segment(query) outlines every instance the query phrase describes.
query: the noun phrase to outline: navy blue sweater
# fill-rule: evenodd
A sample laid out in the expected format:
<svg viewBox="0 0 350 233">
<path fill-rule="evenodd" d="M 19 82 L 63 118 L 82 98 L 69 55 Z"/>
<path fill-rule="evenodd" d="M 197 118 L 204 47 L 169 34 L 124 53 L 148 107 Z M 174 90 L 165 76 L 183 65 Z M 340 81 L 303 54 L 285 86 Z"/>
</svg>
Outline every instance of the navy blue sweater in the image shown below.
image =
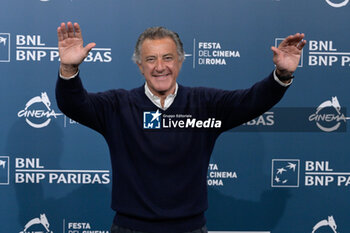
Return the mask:
<svg viewBox="0 0 350 233">
<path fill-rule="evenodd" d="M 102 93 L 92 94 L 85 91 L 79 77 L 69 80 L 58 79 L 56 89 L 57 103 L 62 112 L 71 118 L 97 131 L 103 135 L 108 144 L 112 165 L 112 208 L 117 212 L 113 222 L 119 226 L 141 231 L 160 233 L 174 233 L 190 231 L 202 227 L 205 223 L 204 212 L 207 208 L 207 170 L 211 154 L 216 140 L 220 133 L 253 119 L 268 110 L 279 101 L 287 89 L 276 82 L 272 75 L 245 90 L 227 91 L 210 88 L 192 88 L 179 85 L 178 92 L 173 104 L 166 111 L 158 110 L 162 115 L 154 121 L 159 123 L 161 127 L 157 129 L 144 129 L 144 115 L 148 112 L 155 112 L 159 109 L 145 96 L 144 86 L 129 91 L 120 89 L 107 91 Z"/>
</svg>

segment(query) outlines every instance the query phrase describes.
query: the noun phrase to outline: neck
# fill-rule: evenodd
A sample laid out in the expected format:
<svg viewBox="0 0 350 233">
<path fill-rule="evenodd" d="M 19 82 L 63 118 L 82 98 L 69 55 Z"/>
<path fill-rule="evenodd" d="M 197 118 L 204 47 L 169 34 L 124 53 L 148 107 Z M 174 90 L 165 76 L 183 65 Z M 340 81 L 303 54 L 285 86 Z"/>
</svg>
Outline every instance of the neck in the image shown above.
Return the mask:
<svg viewBox="0 0 350 233">
<path fill-rule="evenodd" d="M 165 100 L 166 99 L 168 95 L 173 94 L 175 94 L 176 90 L 176 86 L 178 85 L 175 85 L 175 87 L 173 87 L 170 91 L 158 92 L 154 90 L 147 85 L 148 90 L 154 95 L 158 97 L 159 97 L 161 106 L 164 108 Z"/>
<path fill-rule="evenodd" d="M 159 93 L 155 93 L 151 91 L 152 93 L 160 98 L 160 103 L 163 109 L 164 107 L 165 100 L 167 96 L 174 93 L 175 91 L 175 90 L 171 93 L 163 93 L 165 94 Z"/>
</svg>

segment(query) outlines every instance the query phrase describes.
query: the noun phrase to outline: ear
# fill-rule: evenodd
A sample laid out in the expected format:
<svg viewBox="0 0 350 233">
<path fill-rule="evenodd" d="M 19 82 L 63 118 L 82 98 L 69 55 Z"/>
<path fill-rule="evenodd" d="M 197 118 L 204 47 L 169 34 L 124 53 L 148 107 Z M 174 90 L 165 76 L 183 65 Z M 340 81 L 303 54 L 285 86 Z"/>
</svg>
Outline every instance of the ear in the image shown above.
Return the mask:
<svg viewBox="0 0 350 233">
<path fill-rule="evenodd" d="M 142 74 L 144 74 L 144 70 L 142 65 L 139 63 L 137 63 L 139 69 Z"/>
</svg>

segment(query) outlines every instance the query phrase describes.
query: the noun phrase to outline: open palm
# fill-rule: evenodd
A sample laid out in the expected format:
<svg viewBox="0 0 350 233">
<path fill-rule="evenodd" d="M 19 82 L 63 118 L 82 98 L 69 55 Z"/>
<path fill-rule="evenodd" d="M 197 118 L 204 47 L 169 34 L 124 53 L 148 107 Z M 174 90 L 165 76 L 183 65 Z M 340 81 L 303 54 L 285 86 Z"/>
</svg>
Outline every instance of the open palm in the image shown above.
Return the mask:
<svg viewBox="0 0 350 233">
<path fill-rule="evenodd" d="M 279 73 L 280 73 L 286 76 L 288 75 L 292 75 L 298 66 L 300 59 L 301 55 L 301 51 L 305 45 L 307 41 L 303 40 L 304 36 L 304 34 L 297 33 L 297 34 L 289 36 L 281 42 L 281 44 L 277 47 L 279 48 L 273 47 L 271 48 L 274 53 L 273 60 Z"/>
<path fill-rule="evenodd" d="M 95 43 L 90 43 L 84 47 L 83 44 L 83 40 L 79 24 L 74 22 L 74 26 L 71 22 L 68 22 L 66 27 L 65 23 L 61 23 L 61 26 L 57 28 L 58 42 L 59 53 L 60 55 L 61 67 L 64 66 L 67 68 L 73 68 L 77 69 L 77 68 L 83 61 L 88 54 L 91 49 L 95 46 Z"/>
</svg>

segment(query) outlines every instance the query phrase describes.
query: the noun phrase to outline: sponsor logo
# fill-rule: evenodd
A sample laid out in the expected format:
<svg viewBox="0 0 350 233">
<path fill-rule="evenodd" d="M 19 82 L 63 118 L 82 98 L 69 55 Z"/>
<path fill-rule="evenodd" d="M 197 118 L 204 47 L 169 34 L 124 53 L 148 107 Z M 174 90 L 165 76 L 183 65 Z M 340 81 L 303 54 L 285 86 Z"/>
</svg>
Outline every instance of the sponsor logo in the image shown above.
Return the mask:
<svg viewBox="0 0 350 233">
<path fill-rule="evenodd" d="M 231 132 L 256 132 L 263 131 L 267 132 L 271 131 L 275 132 L 279 129 L 276 128 L 281 126 L 275 125 L 276 121 L 275 116 L 275 112 L 273 111 L 268 111 L 270 112 L 266 112 L 252 120 L 249 121 L 237 127 L 230 130 L 228 131 Z"/>
<path fill-rule="evenodd" d="M 110 184 L 110 174 L 109 170 L 78 170 L 70 169 L 72 170 L 56 169 L 48 169 L 43 166 L 39 158 L 15 158 L 15 166 L 16 170 L 15 175 L 15 183 L 20 184 L 37 184 L 45 182 L 51 184 Z"/>
<path fill-rule="evenodd" d="M 21 62 L 39 62 L 44 61 L 55 62 L 59 61 L 59 56 L 58 47 L 47 46 L 43 39 L 41 35 L 22 35 L 18 34 L 20 35 L 15 35 L 15 43 L 16 47 L 15 52 L 15 60 Z M 93 48 L 83 62 L 95 62 L 108 63 L 112 61 L 112 49 L 107 47 L 108 48 Z M 0 33 L 0 62 L 10 62 L 10 33 Z M 47 2 L 50 0 L 40 0 L 43 2 Z"/>
<path fill-rule="evenodd" d="M 298 187 L 302 185 L 306 187 L 325 187 L 333 185 L 339 187 L 346 187 L 350 186 L 350 172 L 336 172 L 330 165 L 330 161 L 304 161 L 305 166 L 302 172 L 299 167 L 300 161 L 299 159 L 272 159 L 271 180 L 271 187 Z M 304 177 L 304 183 L 300 184 L 300 173 L 302 173 Z"/>
<path fill-rule="evenodd" d="M 71 119 L 64 115 L 64 128 L 66 128 L 70 126 L 75 126 L 80 125 L 80 124 L 72 119 Z"/>
<path fill-rule="evenodd" d="M 301 58 L 298 67 L 302 67 L 306 64 L 311 67 L 333 67 L 331 66 L 350 67 L 350 52 L 340 51 L 336 43 L 332 40 L 321 40 L 309 39 L 307 43 L 308 47 L 304 47 L 301 54 Z M 275 46 L 277 47 L 285 38 L 275 38 Z M 304 57 L 306 58 L 307 62 L 304 62 Z M 306 55 L 304 55 L 304 51 Z"/>
<path fill-rule="evenodd" d="M 346 116 L 346 107 L 340 105 L 337 97 L 334 97 L 329 100 L 323 102 L 317 107 L 292 107 L 274 108 L 260 116 L 244 124 L 230 130 L 228 132 L 314 132 L 337 133 L 347 132 L 347 126 L 346 122 L 350 118 Z"/>
<path fill-rule="evenodd" d="M 0 33 L 0 62 L 10 62 L 10 33 Z"/>
<path fill-rule="evenodd" d="M 299 167 L 300 161 L 295 159 L 273 159 L 272 162 L 272 167 L 271 186 L 274 187 L 299 187 Z"/>
<path fill-rule="evenodd" d="M 208 118 L 204 120 L 195 118 L 188 114 L 168 114 L 170 115 L 160 113 L 158 109 L 157 111 L 149 111 L 143 112 L 143 128 L 146 129 L 187 129 L 185 128 L 194 129 L 200 129 L 221 128 L 221 121 L 214 118 Z"/>
<path fill-rule="evenodd" d="M 157 111 L 149 112 L 144 112 L 143 115 L 143 128 L 146 129 L 160 129 L 161 127 L 161 114 L 158 109 Z"/>
<path fill-rule="evenodd" d="M 338 51 L 338 50 L 335 46 L 335 45 L 334 41 L 330 40 L 309 40 L 309 50 L 308 65 L 316 67 L 319 66 L 329 67 L 334 66 L 349 67 L 350 65 L 350 53 L 348 52 L 344 52 Z"/>
<path fill-rule="evenodd" d="M 344 0 L 339 2 L 339 0 L 338 1 L 334 0 L 325 0 L 329 5 L 335 8 L 338 8 L 346 6 L 349 2 L 349 0 Z"/>
<path fill-rule="evenodd" d="M 316 122 L 317 127 L 323 131 L 326 132 L 332 132 L 338 130 L 342 123 L 346 124 L 346 120 L 350 118 L 345 116 L 341 111 L 341 107 L 337 98 L 338 97 L 332 97 L 332 99 L 330 100 L 325 101 L 318 106 L 315 113 L 309 116 L 309 121 L 312 122 L 312 121 Z"/>
<path fill-rule="evenodd" d="M 20 118 L 24 117 L 26 121 L 31 127 L 36 128 L 42 128 L 48 126 L 51 121 L 51 117 L 56 118 L 61 115 L 64 115 L 60 113 L 56 113 L 52 108 L 51 110 L 51 103 L 46 92 L 41 92 L 41 96 L 37 96 L 30 99 L 26 104 L 24 109 L 19 111 L 17 115 Z M 42 105 L 41 106 L 40 109 L 36 109 L 38 104 Z M 44 110 L 42 109 L 44 106 Z"/>
<path fill-rule="evenodd" d="M 333 217 L 334 216 L 328 216 L 328 219 L 325 219 L 318 222 L 313 228 L 312 233 L 317 233 L 318 231 L 318 229 L 322 229 L 327 228 L 325 229 L 330 229 L 334 232 L 332 233 L 339 233 L 336 231 L 337 227 L 337 226 Z"/>
<path fill-rule="evenodd" d="M 57 47 L 50 47 L 45 44 L 42 39 L 41 35 L 16 35 L 16 61 L 41 61 L 45 59 L 51 61 L 59 61 L 59 53 Z M 83 62 L 111 62 L 112 58 L 111 48 L 93 48 Z"/>
<path fill-rule="evenodd" d="M 250 126 L 274 126 L 275 121 L 274 120 L 274 112 L 265 112 L 265 113 L 258 117 L 248 122 L 243 124 L 243 125 Z"/>
<path fill-rule="evenodd" d="M 24 230 L 19 233 L 31 233 L 35 232 L 46 233 L 54 233 L 49 229 L 50 225 L 47 218 L 45 214 L 40 214 L 40 216 L 39 218 L 35 218 L 31 220 L 25 225 Z M 40 230 L 42 228 L 46 230 L 44 231 L 40 231 L 36 230 L 39 228 L 32 226 L 39 225 Z M 34 230 L 30 230 L 32 227 L 36 229 Z"/>
<path fill-rule="evenodd" d="M 3 37 L 0 37 L 0 44 L 3 44 L 5 47 L 6 45 L 7 38 Z"/>
<path fill-rule="evenodd" d="M 224 186 L 224 181 L 226 180 L 233 179 L 237 179 L 237 173 L 233 171 L 224 171 L 220 170 L 217 164 L 209 164 L 207 178 L 207 185 L 210 186 Z"/>
<path fill-rule="evenodd" d="M 317 186 L 326 186 L 335 185 L 339 187 L 346 187 L 350 185 L 350 172 L 335 172 L 333 168 L 330 167 L 330 162 L 328 161 L 305 161 L 305 186 L 310 186 L 308 187 Z"/>
<path fill-rule="evenodd" d="M 6 162 L 5 160 L 4 160 L 0 160 L 0 168 L 2 166 L 5 170 Z"/>
<path fill-rule="evenodd" d="M 8 185 L 9 183 L 9 161 L 10 161 L 8 156 L 0 156 L 0 185 Z"/>
</svg>

